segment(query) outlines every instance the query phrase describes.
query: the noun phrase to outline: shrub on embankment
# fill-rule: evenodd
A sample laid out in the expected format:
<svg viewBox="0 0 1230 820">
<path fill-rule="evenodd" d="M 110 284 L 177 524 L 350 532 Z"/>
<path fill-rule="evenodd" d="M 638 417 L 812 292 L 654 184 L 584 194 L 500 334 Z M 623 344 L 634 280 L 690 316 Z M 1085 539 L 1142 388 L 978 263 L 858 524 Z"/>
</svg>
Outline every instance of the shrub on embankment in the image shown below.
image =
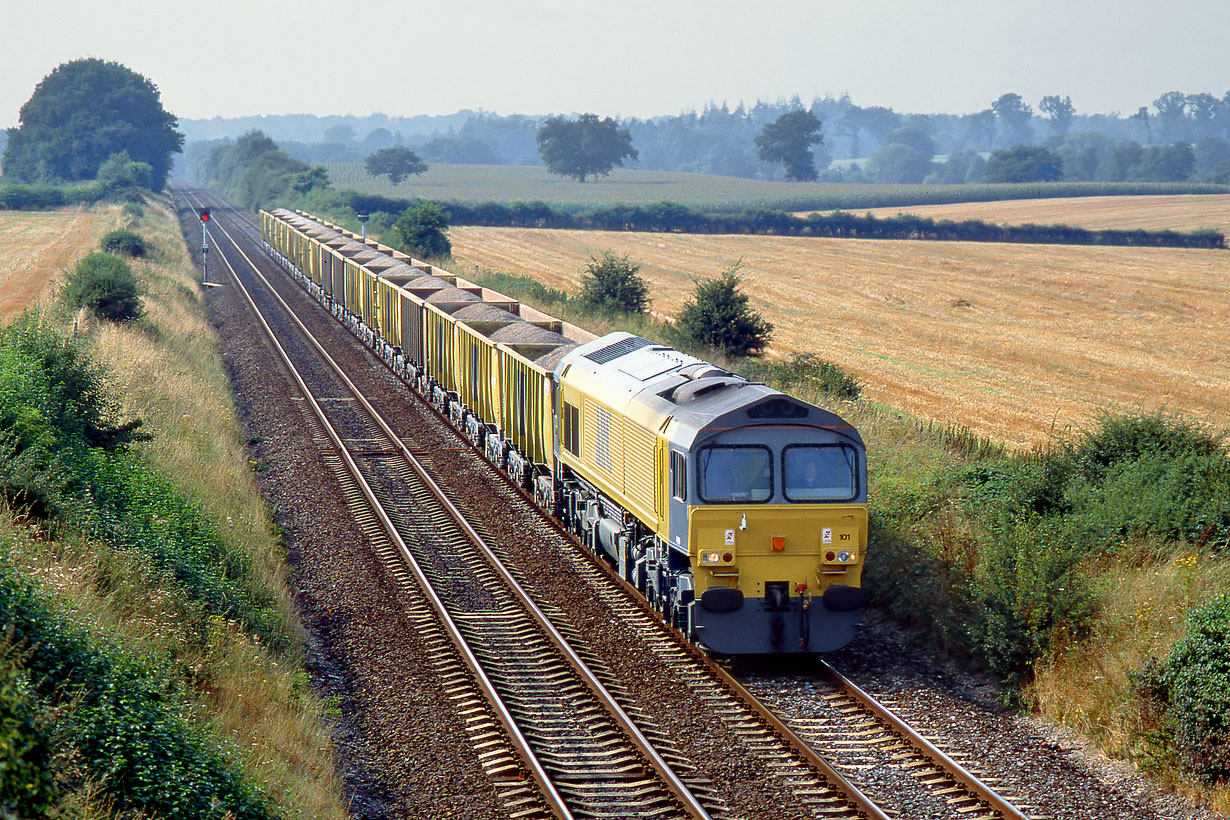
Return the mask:
<svg viewBox="0 0 1230 820">
<path fill-rule="evenodd" d="M 51 807 L 29 816 L 85 816 L 234 817 L 341 817 L 341 790 L 334 779 L 324 706 L 309 692 L 277 537 L 252 476 L 222 369 L 181 237 L 164 202 L 153 201 L 139 218 L 160 262 L 133 262 L 147 297 L 145 316 L 123 325 L 87 322 L 78 334 L 47 316 L 27 315 L 0 332 L 0 479 L 11 513 L 0 522 L 0 628 L 10 637 L 0 653 L 0 713 L 17 716 L 17 744 L 46 759 L 50 784 L 39 799 Z M 0 809 L 9 807 L 1 784 Z"/>
</svg>

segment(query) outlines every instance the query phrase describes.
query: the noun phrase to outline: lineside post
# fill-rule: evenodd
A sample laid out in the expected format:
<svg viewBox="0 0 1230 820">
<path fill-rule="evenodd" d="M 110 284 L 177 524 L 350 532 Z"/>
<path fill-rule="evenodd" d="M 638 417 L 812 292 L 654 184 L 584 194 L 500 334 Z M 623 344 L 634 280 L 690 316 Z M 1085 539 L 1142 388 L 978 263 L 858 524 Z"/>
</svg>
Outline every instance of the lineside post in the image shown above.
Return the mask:
<svg viewBox="0 0 1230 820">
<path fill-rule="evenodd" d="M 208 283 L 207 265 L 209 245 L 208 238 L 208 223 L 210 219 L 210 208 L 202 208 L 199 215 L 202 226 L 202 252 L 203 284 Z"/>
</svg>

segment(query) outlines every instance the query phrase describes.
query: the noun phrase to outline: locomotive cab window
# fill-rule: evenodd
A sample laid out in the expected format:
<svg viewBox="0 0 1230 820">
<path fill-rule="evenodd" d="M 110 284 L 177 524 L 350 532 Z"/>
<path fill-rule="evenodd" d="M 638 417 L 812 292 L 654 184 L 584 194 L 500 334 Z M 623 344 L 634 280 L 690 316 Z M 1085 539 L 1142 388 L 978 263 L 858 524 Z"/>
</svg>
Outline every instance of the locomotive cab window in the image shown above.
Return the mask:
<svg viewBox="0 0 1230 820">
<path fill-rule="evenodd" d="M 686 500 L 686 464 L 683 453 L 678 452 L 671 452 L 670 465 L 670 476 L 672 491 L 672 495 L 677 499 L 682 500 Z"/>
<path fill-rule="evenodd" d="M 787 499 L 793 502 L 833 501 L 854 499 L 858 494 L 857 471 L 857 453 L 854 448 L 843 445 L 812 446 L 806 445 L 788 446 L 783 454 L 784 478 L 784 492 Z"/>
<path fill-rule="evenodd" d="M 698 455 L 698 492 L 703 501 L 713 503 L 765 503 L 772 497 L 772 470 L 771 455 L 768 448 L 755 446 L 704 447 Z"/>
<path fill-rule="evenodd" d="M 564 402 L 562 443 L 565 450 L 575 456 L 579 456 L 579 438 L 580 418 L 579 407 Z"/>
</svg>

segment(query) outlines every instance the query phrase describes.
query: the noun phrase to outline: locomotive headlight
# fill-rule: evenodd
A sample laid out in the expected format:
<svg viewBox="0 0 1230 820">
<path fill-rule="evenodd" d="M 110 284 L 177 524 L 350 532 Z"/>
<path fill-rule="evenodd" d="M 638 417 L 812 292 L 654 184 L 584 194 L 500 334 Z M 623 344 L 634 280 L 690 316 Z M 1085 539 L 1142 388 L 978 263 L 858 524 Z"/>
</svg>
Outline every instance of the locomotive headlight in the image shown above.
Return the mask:
<svg viewBox="0 0 1230 820">
<path fill-rule="evenodd" d="M 837 553 L 837 561 L 840 563 L 848 563 L 854 561 L 854 556 L 851 552 L 843 550 Z"/>
</svg>

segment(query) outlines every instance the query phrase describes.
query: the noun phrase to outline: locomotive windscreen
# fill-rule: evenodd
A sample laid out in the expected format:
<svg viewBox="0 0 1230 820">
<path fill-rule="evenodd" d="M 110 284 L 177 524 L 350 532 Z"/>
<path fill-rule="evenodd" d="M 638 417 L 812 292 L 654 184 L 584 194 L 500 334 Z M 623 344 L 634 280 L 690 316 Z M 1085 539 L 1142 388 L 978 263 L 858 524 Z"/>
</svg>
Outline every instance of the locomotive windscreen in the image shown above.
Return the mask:
<svg viewBox="0 0 1230 820">
<path fill-rule="evenodd" d="M 699 452 L 699 492 L 703 501 L 712 503 L 765 502 L 772 497 L 772 477 L 771 454 L 768 448 L 756 446 L 706 447 Z"/>
<path fill-rule="evenodd" d="M 785 484 L 784 491 L 786 498 L 793 502 L 833 501 L 848 500 L 857 496 L 857 453 L 855 449 L 844 445 L 825 445 L 819 446 L 798 445 L 787 447 L 783 455 Z"/>
</svg>

